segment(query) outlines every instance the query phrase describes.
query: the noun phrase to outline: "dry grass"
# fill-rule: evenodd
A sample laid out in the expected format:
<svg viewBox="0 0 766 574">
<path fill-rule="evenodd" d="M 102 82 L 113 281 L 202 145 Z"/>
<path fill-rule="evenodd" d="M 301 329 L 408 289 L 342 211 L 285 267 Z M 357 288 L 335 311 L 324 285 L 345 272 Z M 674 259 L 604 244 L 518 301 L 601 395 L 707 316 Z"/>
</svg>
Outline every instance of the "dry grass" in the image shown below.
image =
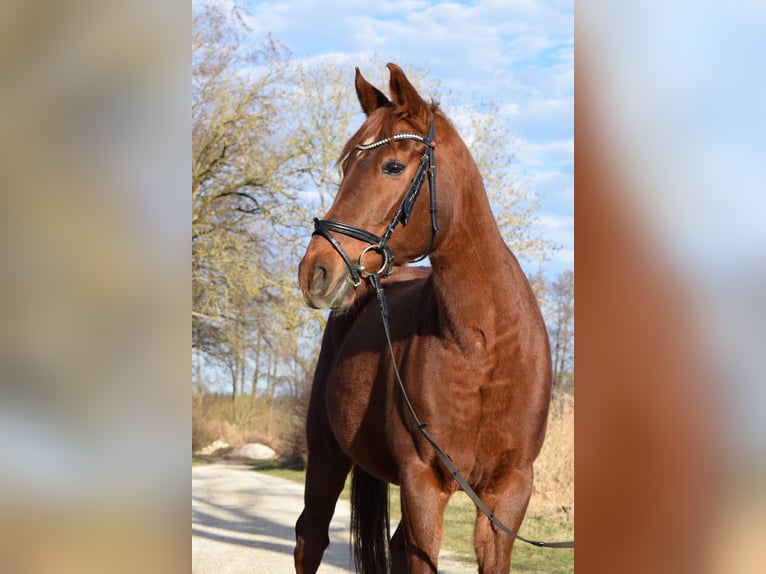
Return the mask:
<svg viewBox="0 0 766 574">
<path fill-rule="evenodd" d="M 545 442 L 542 450 L 535 464 L 535 477 L 533 494 L 529 506 L 528 517 L 545 517 L 569 523 L 574 522 L 574 399 L 572 395 L 565 394 L 554 399 L 551 405 Z"/>
<path fill-rule="evenodd" d="M 287 401 L 274 401 L 264 398 L 239 397 L 236 401 L 232 401 L 231 397 L 216 395 L 193 396 L 192 407 L 192 450 L 194 451 L 217 440 L 222 441 L 233 447 L 255 442 L 269 445 L 280 453 L 289 450 L 286 440 L 285 426 L 292 422 Z"/>
<path fill-rule="evenodd" d="M 306 446 L 300 443 L 303 436 L 304 412 L 298 412 L 294 405 L 258 398 L 242 397 L 234 404 L 230 397 L 206 395 L 193 398 L 192 417 L 192 437 L 193 449 L 197 449 L 218 439 L 232 446 L 239 446 L 251 442 L 261 442 L 277 450 L 282 461 L 292 468 L 302 468 L 301 460 Z M 545 444 L 535 464 L 535 475 L 534 488 L 527 515 L 532 518 L 542 518 L 570 524 L 574 523 L 574 398 L 566 394 L 555 398 L 551 406 Z"/>
<path fill-rule="evenodd" d="M 533 539 L 550 541 L 571 540 L 574 536 L 574 400 L 569 394 L 554 401 L 551 408 L 545 445 L 535 465 L 535 484 L 527 515 L 520 531 L 522 535 Z M 471 500 L 462 492 L 457 492 L 452 497 L 445 513 L 443 546 L 452 551 L 471 568 L 476 568 L 473 546 L 473 529 L 476 516 L 476 510 Z M 548 574 L 573 573 L 573 550 L 539 548 L 519 543 L 514 546 L 513 572 L 544 572 Z M 272 473 L 300 482 L 304 480 L 304 472 L 292 472 L 259 465 L 255 469 Z M 390 502 L 391 518 L 395 521 L 399 519 L 399 488 L 393 485 L 390 490 Z M 344 498 L 348 499 L 350 489 L 348 483 Z"/>
</svg>

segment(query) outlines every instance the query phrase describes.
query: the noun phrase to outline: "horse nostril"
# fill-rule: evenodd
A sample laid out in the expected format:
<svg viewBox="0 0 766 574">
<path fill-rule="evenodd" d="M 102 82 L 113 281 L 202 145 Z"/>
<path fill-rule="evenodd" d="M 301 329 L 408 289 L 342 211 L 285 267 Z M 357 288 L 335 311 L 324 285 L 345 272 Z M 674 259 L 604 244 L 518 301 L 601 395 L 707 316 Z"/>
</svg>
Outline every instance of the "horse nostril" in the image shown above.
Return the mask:
<svg viewBox="0 0 766 574">
<path fill-rule="evenodd" d="M 310 285 L 310 289 L 313 294 L 321 294 L 326 291 L 329 281 L 330 275 L 329 270 L 324 263 L 319 262 L 315 264 L 314 271 Z"/>
</svg>

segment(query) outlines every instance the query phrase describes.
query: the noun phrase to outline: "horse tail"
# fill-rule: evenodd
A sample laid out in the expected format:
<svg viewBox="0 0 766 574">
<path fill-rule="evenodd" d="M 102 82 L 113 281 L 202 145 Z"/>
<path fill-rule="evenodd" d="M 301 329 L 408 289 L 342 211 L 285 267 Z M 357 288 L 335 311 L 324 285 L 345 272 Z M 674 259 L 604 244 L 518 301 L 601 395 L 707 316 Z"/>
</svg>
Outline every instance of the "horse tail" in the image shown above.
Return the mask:
<svg viewBox="0 0 766 574">
<path fill-rule="evenodd" d="M 388 484 L 370 475 L 356 464 L 353 469 L 351 493 L 351 528 L 356 572 L 360 574 L 387 574 L 390 570 L 390 555 L 389 542 L 390 536 Z"/>
</svg>

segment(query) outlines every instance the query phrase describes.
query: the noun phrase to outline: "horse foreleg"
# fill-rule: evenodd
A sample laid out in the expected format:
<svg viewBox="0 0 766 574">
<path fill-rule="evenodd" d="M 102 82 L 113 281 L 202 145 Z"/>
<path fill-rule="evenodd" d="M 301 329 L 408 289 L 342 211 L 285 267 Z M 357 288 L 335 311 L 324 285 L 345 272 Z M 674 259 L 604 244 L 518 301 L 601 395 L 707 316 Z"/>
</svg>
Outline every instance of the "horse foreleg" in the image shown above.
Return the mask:
<svg viewBox="0 0 766 574">
<path fill-rule="evenodd" d="M 518 532 L 524 517 L 531 494 L 532 486 L 532 464 L 527 467 L 513 469 L 506 475 L 485 486 L 478 494 L 482 500 L 499 520 L 514 532 Z M 512 549 L 515 539 L 492 524 L 484 514 L 477 510 L 477 515 L 474 534 L 474 546 L 479 567 L 478 574 L 502 574 L 510 571 Z"/>
<path fill-rule="evenodd" d="M 443 516 L 450 495 L 442 490 L 441 480 L 431 468 L 422 467 L 416 470 L 409 470 L 401 480 L 401 495 L 402 519 L 392 541 L 392 558 L 395 565 L 405 563 L 407 574 L 436 574 L 438 557 L 441 544 Z M 400 558 L 403 553 L 404 559 Z"/>
<path fill-rule="evenodd" d="M 338 497 L 343 488 L 346 477 L 351 467 L 351 461 L 341 454 L 321 452 L 309 457 L 307 468 L 303 510 L 296 524 L 296 545 L 294 553 L 295 569 L 298 574 L 314 574 L 318 568 L 325 550 L 329 544 L 329 525 L 333 515 Z"/>
</svg>

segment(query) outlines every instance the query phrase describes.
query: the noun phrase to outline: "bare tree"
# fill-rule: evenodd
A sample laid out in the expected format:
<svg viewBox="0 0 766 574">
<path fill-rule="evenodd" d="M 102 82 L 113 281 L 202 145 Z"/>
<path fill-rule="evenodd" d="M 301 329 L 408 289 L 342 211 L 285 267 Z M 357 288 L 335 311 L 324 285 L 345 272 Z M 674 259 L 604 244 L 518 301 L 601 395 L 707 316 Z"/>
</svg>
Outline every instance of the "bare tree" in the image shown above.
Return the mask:
<svg viewBox="0 0 766 574">
<path fill-rule="evenodd" d="M 364 120 L 353 86 L 355 65 L 360 67 L 367 78 L 384 86 L 385 63 L 369 58 L 362 62 L 342 62 L 328 57 L 295 64 L 293 73 L 295 88 L 293 92 L 295 114 L 294 147 L 301 152 L 305 188 L 311 192 L 306 197 L 308 202 L 314 205 L 319 213 L 326 212 L 342 179 L 337 164 L 343 146 Z M 408 76 L 416 86 L 423 87 L 426 83 L 426 71 L 408 67 Z M 434 94 L 438 84 L 432 83 L 429 87 Z"/>
<path fill-rule="evenodd" d="M 340 182 L 340 173 L 335 165 L 344 144 L 364 119 L 362 115 L 353 88 L 353 66 L 349 63 L 326 59 L 295 65 L 296 89 L 294 93 L 297 105 L 295 148 L 302 151 L 303 172 L 317 202 L 318 212 L 325 212 Z M 453 119 L 467 143 L 482 174 L 498 224 L 509 246 L 521 257 L 544 260 L 555 246 L 542 237 L 537 219 L 539 204 L 537 196 L 524 191 L 512 179 L 510 168 L 516 144 L 506 125 L 499 119 L 499 107 L 492 103 L 478 107 L 468 108 L 452 103 L 458 98 L 448 93 L 444 105 L 449 116 L 452 108 L 456 113 Z M 427 70 L 407 68 L 408 76 L 421 93 L 429 94 L 434 101 L 442 100 L 440 83 L 428 78 Z M 365 62 L 356 62 L 370 82 L 382 87 L 387 84 L 385 63 L 369 57 Z"/>
<path fill-rule="evenodd" d="M 553 388 L 555 392 L 564 391 L 572 391 L 574 386 L 574 272 L 569 270 L 559 274 L 555 280 L 551 281 L 540 271 L 530 275 L 529 279 L 537 298 L 545 319 L 550 341 L 552 358 L 553 376 Z"/>
<path fill-rule="evenodd" d="M 193 7 L 192 70 L 192 336 L 194 375 L 201 390 L 204 369 L 212 364 L 230 387 L 235 409 L 238 397 L 249 393 L 247 403 L 267 402 L 272 410 L 289 403 L 291 412 L 303 414 L 325 317 L 306 308 L 294 280 L 298 256 L 311 234 L 310 215 L 325 213 L 341 180 L 336 164 L 344 144 L 363 120 L 353 89 L 353 65 L 359 65 L 370 80 L 383 88 L 387 83 L 385 63 L 372 59 L 351 63 L 323 59 L 299 63 L 290 60 L 286 49 L 270 38 L 255 48 L 237 10 L 227 12 L 222 3 Z M 507 134 L 492 117 L 492 108 L 471 115 L 467 130 L 473 134 L 469 142 L 487 184 L 498 218 L 509 231 L 506 235 L 514 249 L 533 256 L 540 252 L 534 238 L 535 206 L 512 187 L 507 170 L 513 149 Z M 409 69 L 408 76 L 424 92 L 439 100 L 439 84 L 427 81 L 427 71 Z M 301 431 L 296 429 L 294 443 L 300 451 Z M 295 424 L 302 427 L 302 418 L 296 415 Z"/>
<path fill-rule="evenodd" d="M 552 242 L 543 237 L 537 219 L 540 207 L 538 195 L 525 191 L 520 183 L 513 180 L 511 169 L 514 154 L 518 148 L 517 141 L 501 118 L 498 106 L 493 102 L 461 112 L 458 124 L 482 175 L 497 223 L 506 242 L 516 255 L 526 259 L 545 260 L 556 247 Z"/>
<path fill-rule="evenodd" d="M 554 390 L 561 390 L 565 388 L 573 389 L 574 381 L 574 273 L 570 270 L 560 274 L 550 287 L 551 323 L 550 333 L 552 346 L 553 372 L 553 378 Z"/>
<path fill-rule="evenodd" d="M 244 390 L 250 343 L 263 307 L 280 294 L 284 275 L 277 267 L 280 261 L 280 229 L 293 224 L 303 216 L 292 192 L 296 178 L 295 151 L 284 139 L 286 108 L 283 100 L 287 68 L 286 50 L 270 39 L 257 49 L 247 49 L 246 31 L 237 16 L 216 5 L 206 5 L 193 13 L 192 64 L 192 226 L 193 344 L 222 365 L 230 373 L 233 397 Z"/>
</svg>

